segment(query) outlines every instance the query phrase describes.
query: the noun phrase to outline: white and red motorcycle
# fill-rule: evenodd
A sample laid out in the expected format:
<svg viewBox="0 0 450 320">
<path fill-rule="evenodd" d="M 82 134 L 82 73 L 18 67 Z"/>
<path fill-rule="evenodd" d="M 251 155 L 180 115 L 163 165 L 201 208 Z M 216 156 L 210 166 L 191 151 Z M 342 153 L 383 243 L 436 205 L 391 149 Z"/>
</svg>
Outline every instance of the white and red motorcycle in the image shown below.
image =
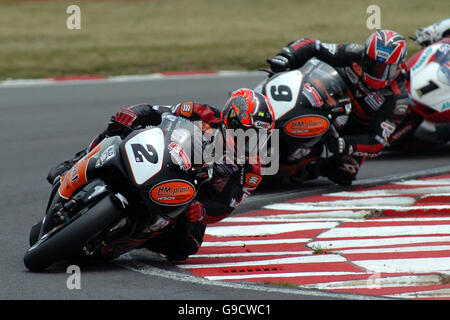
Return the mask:
<svg viewBox="0 0 450 320">
<path fill-rule="evenodd" d="M 433 147 L 450 141 L 450 37 L 441 41 L 428 46 L 411 57 L 407 62 L 407 66 L 409 73 L 409 81 L 408 85 L 409 99 L 409 106 L 410 112 L 408 117 L 404 122 L 391 137 L 390 142 L 391 147 L 395 149 L 411 149 L 415 150 Z"/>
</svg>

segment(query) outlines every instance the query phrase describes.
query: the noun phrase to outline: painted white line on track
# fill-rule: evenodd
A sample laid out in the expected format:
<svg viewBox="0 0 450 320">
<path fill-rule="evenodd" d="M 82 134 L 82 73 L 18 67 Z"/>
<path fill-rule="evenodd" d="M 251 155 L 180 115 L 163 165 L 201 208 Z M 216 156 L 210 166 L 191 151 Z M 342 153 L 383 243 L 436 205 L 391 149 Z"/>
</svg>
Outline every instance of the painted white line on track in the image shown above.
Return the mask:
<svg viewBox="0 0 450 320">
<path fill-rule="evenodd" d="M 227 253 L 205 254 L 195 254 L 189 257 L 189 259 L 210 258 L 225 258 L 242 257 L 247 258 L 245 257 L 250 257 L 273 256 L 284 256 L 293 255 L 300 256 L 305 255 L 305 256 L 314 254 L 312 251 L 284 251 L 286 252 L 280 251 L 273 252 L 267 251 L 269 252 L 254 252 L 232 253 Z"/>
<path fill-rule="evenodd" d="M 430 298 L 434 298 L 434 299 L 442 297 L 443 298 L 447 298 L 447 300 L 450 296 L 450 288 L 445 288 L 436 290 L 431 290 L 416 292 L 408 292 L 399 294 L 391 295 L 386 295 L 386 297 L 396 298 L 411 299 Z"/>
<path fill-rule="evenodd" d="M 310 222 L 306 223 L 294 223 L 274 224 L 252 225 L 251 227 L 247 226 L 227 226 L 209 227 L 207 233 L 211 235 L 219 237 L 241 236 L 257 236 L 270 235 L 289 232 L 298 231 L 308 230 L 323 229 L 328 229 L 336 227 L 339 223 L 337 222 Z"/>
<path fill-rule="evenodd" d="M 450 179 L 448 178 L 441 178 L 439 179 L 420 180 L 414 179 L 398 182 L 394 183 L 397 185 L 420 186 L 431 185 L 429 186 L 438 185 L 450 185 Z"/>
<path fill-rule="evenodd" d="M 202 243 L 202 247 L 241 247 L 253 245 L 259 245 L 282 244 L 305 243 L 311 240 L 310 238 L 294 238 L 290 239 L 284 239 L 262 240 L 244 240 L 222 241 L 206 241 Z"/>
<path fill-rule="evenodd" d="M 317 239 L 324 238 L 344 238 L 351 237 L 355 238 L 360 237 L 377 237 L 415 235 L 436 235 L 443 234 L 450 235 L 450 224 L 445 225 L 424 225 L 402 226 L 388 226 L 366 227 L 359 227 L 355 228 L 351 227 L 345 227 L 328 230 L 317 236 Z"/>
<path fill-rule="evenodd" d="M 419 246 L 415 246 L 382 248 L 357 249 L 333 250 L 333 253 L 346 254 L 362 254 L 385 253 L 391 253 L 396 254 L 394 253 L 421 252 L 425 252 L 446 251 L 450 251 L 450 243 L 446 245 L 427 246 L 425 245 Z"/>
<path fill-rule="evenodd" d="M 431 258 L 421 258 L 399 259 L 364 260 L 352 260 L 352 263 L 365 269 L 373 272 L 382 273 L 399 273 L 403 272 L 408 273 L 417 273 L 446 271 L 450 271 L 450 257 L 435 257 Z"/>
<path fill-rule="evenodd" d="M 324 212 L 304 213 L 277 214 L 275 215 L 263 215 L 255 217 L 244 217 L 240 216 L 234 217 L 229 217 L 221 221 L 224 222 L 257 222 L 286 221 L 290 221 L 301 220 L 302 222 L 313 221 L 319 221 L 319 219 L 323 219 L 323 221 L 336 220 L 341 220 L 345 219 L 351 221 L 355 219 L 361 219 L 371 212 L 367 211 L 353 211 L 347 210 L 345 211 L 328 211 Z"/>
<path fill-rule="evenodd" d="M 276 210 L 299 211 L 315 211 L 338 210 L 342 209 L 365 210 L 363 209 L 370 210 L 368 209 L 377 210 L 388 210 L 403 211 L 426 210 L 450 210 L 450 205 L 425 205 L 403 206 L 387 206 L 376 203 L 364 206 L 354 206 L 349 202 L 342 206 L 339 201 L 333 206 L 316 206 L 306 203 L 306 205 L 302 203 L 286 203 L 274 204 L 263 207 L 266 209 Z"/>
<path fill-rule="evenodd" d="M 329 240 L 315 241 L 308 243 L 308 247 L 319 247 L 328 250 L 336 250 L 346 248 L 375 247 L 388 246 L 399 245 L 412 244 L 423 243 L 446 242 L 450 242 L 450 236 L 435 236 L 407 237 L 403 236 L 401 237 L 378 238 L 374 239 L 358 239 L 336 240 Z"/>
<path fill-rule="evenodd" d="M 434 187 L 411 188 L 388 189 L 378 190 L 355 191 L 351 192 L 346 191 L 326 194 L 328 196 L 340 197 L 357 198 L 366 197 L 387 196 L 392 195 L 415 194 L 445 194 L 450 193 L 450 186 L 432 186 Z M 389 199 L 387 198 L 381 198 L 384 199 Z"/>
<path fill-rule="evenodd" d="M 438 285 L 442 284 L 442 276 L 438 274 L 426 274 L 422 275 L 418 274 L 418 275 L 397 276 L 381 277 L 373 277 L 369 279 L 365 279 L 341 281 L 301 285 L 305 288 L 311 288 L 323 290 L 342 289 L 366 289 L 369 287 L 377 286 L 377 289 L 386 288 L 395 288 L 417 286 L 421 286 Z"/>
<path fill-rule="evenodd" d="M 414 218 L 410 217 L 400 218 L 395 218 L 363 219 L 369 211 L 363 210 L 361 211 L 338 211 L 340 212 L 344 212 L 342 220 L 337 213 L 335 216 L 335 212 L 300 213 L 295 213 L 283 215 L 273 215 L 253 217 L 228 217 L 221 222 L 231 222 L 235 223 L 240 222 L 289 222 L 300 220 L 303 222 L 331 221 L 335 220 L 340 221 L 348 221 L 359 222 L 361 220 L 365 221 L 368 225 L 373 222 L 377 223 L 392 222 L 429 222 L 450 221 L 450 217 L 434 217 Z M 329 215 L 327 214 L 330 213 L 329 218 L 324 218 Z M 352 216 L 354 218 L 348 218 Z"/>
</svg>

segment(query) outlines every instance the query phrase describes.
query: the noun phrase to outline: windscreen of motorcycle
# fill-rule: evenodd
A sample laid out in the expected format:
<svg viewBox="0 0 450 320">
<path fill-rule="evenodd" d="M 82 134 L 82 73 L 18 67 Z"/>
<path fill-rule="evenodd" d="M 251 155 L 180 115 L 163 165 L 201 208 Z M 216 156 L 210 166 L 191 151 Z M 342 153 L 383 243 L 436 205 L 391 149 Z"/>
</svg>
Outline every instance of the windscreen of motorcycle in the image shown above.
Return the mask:
<svg viewBox="0 0 450 320">
<path fill-rule="evenodd" d="M 328 64 L 315 58 L 311 58 L 304 66 L 299 69 L 303 73 L 302 96 L 308 100 L 311 108 L 318 108 L 324 111 L 343 105 L 343 101 L 348 101 L 347 88 L 345 82 L 336 70 Z"/>
</svg>

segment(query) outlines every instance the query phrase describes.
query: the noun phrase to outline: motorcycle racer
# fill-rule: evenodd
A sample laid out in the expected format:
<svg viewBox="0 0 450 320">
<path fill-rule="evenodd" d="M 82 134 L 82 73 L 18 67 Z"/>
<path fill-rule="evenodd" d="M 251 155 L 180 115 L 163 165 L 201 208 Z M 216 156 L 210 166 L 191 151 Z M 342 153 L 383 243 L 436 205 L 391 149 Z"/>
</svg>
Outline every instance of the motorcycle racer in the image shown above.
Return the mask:
<svg viewBox="0 0 450 320">
<path fill-rule="evenodd" d="M 354 180 L 360 167 L 367 157 L 375 157 L 384 149 L 390 136 L 405 117 L 408 110 L 408 94 L 406 86 L 405 60 L 407 51 L 405 40 L 402 36 L 392 30 L 377 30 L 366 40 L 365 45 L 324 43 L 319 40 L 304 38 L 290 43 L 285 47 L 273 58 L 267 60 L 273 72 L 280 72 L 298 68 L 311 58 L 315 57 L 335 67 L 346 83 L 349 89 L 348 93 L 352 103 L 352 111 L 348 122 L 337 137 L 329 137 L 328 148 L 335 156 L 317 161 L 309 169 L 317 175 L 324 176 L 339 184 L 348 185 Z"/>
<path fill-rule="evenodd" d="M 415 37 L 410 37 L 423 48 L 417 52 L 408 59 L 406 63 L 408 73 L 409 113 L 407 118 L 390 138 L 389 141 L 391 147 L 409 150 L 425 150 L 436 145 L 449 141 L 448 117 L 446 113 L 449 104 L 448 97 L 448 92 L 449 85 L 448 80 L 445 80 L 445 74 L 448 73 L 448 62 L 450 58 L 450 17 L 427 27 L 416 29 Z M 422 82 L 427 83 L 427 81 L 437 81 L 439 85 L 434 86 L 428 90 L 421 91 Z M 438 65 L 442 65 L 436 71 L 430 72 L 434 65 Z M 438 81 L 441 77 L 437 75 L 441 72 L 443 73 L 444 82 Z M 437 80 L 430 80 L 434 75 L 438 76 Z"/>
<path fill-rule="evenodd" d="M 106 129 L 93 140 L 87 149 L 76 154 L 74 158 L 66 161 L 51 169 L 46 179 L 51 183 L 58 181 L 59 177 L 106 137 L 117 135 L 124 137 L 128 135 L 131 131 L 157 125 L 161 122 L 161 115 L 167 112 L 186 118 L 199 124 L 203 130 L 218 129 L 215 138 L 222 137 L 227 148 L 233 149 L 231 154 L 237 155 L 240 145 L 225 139 L 229 130 L 241 129 L 245 131 L 251 129 L 266 130 L 269 135 L 274 126 L 274 119 L 272 107 L 266 97 L 249 89 L 241 88 L 232 93 L 221 113 L 209 105 L 197 103 L 190 101 L 171 106 L 140 104 L 121 109 L 111 120 Z M 202 243 L 205 230 L 208 224 L 218 222 L 226 217 L 246 198 L 255 190 L 261 181 L 261 163 L 257 157 L 251 161 L 247 158 L 243 164 L 228 157 L 229 152 L 218 161 L 214 161 L 212 178 L 202 186 L 198 194 L 185 211 L 186 215 L 180 215 L 176 222 L 167 230 L 151 240 L 151 245 L 145 246 L 150 250 L 166 255 L 169 260 L 185 260 L 188 256 L 197 252 Z M 196 166 L 206 168 L 211 164 L 201 163 Z M 208 143 L 202 143 L 203 150 Z M 249 156 L 249 152 L 245 152 L 245 156 Z"/>
</svg>

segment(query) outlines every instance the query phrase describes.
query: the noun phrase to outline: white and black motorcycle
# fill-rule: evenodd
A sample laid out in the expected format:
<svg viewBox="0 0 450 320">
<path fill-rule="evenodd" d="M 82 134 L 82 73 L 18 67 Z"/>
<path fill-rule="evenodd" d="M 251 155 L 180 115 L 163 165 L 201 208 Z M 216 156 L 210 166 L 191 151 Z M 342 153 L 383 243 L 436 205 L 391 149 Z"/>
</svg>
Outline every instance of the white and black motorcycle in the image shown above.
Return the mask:
<svg viewBox="0 0 450 320">
<path fill-rule="evenodd" d="M 432 147 L 450 141 L 450 39 L 449 39 L 430 45 L 419 52 L 407 61 L 407 65 L 409 72 L 409 81 L 408 85 L 409 97 L 409 114 L 407 118 L 403 123 L 392 135 L 390 139 L 391 148 L 404 149 L 412 149 Z"/>
<path fill-rule="evenodd" d="M 326 63 L 314 58 L 312 58 L 300 68 L 294 70 L 272 74 L 254 89 L 267 96 L 273 106 L 275 117 L 275 129 L 279 129 L 279 142 L 277 146 L 271 145 L 272 152 L 279 155 L 279 170 L 277 175 L 264 178 L 268 180 L 274 179 L 281 180 L 289 179 L 297 183 L 308 179 L 305 167 L 311 162 L 327 155 L 326 140 L 327 135 L 336 135 L 339 129 L 347 122 L 351 107 L 347 86 L 342 78 L 335 69 Z"/>
</svg>

